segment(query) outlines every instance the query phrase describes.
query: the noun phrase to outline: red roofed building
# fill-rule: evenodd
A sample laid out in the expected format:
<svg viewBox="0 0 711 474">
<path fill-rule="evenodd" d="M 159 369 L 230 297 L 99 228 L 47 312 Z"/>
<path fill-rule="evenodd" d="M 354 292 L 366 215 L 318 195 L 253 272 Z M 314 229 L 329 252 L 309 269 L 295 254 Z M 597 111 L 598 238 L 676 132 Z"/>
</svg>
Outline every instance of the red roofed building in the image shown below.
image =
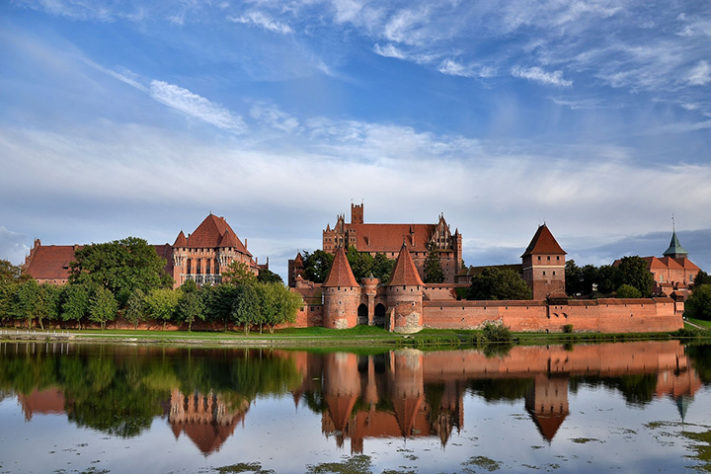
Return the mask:
<svg viewBox="0 0 711 474">
<path fill-rule="evenodd" d="M 194 231 L 186 237 L 181 229 L 172 247 L 173 251 L 173 270 L 172 274 L 177 288 L 188 280 L 193 280 L 199 285 L 217 283 L 221 282 L 223 271 L 234 261 L 243 263 L 257 275 L 260 269 L 250 253 L 247 249 L 246 240 L 244 245 L 223 217 L 219 217 L 210 213 Z"/>
<path fill-rule="evenodd" d="M 550 296 L 554 297 L 565 296 L 565 257 L 566 253 L 559 245 L 546 225 L 539 226 L 529 245 L 522 256 L 523 263 L 522 267 L 523 277 L 532 290 L 534 300 L 540 300 Z"/>
<path fill-rule="evenodd" d="M 378 224 L 364 223 L 364 205 L 351 204 L 351 222 L 346 224 L 344 215 L 339 215 L 333 230 L 329 224 L 322 234 L 322 246 L 324 251 L 334 253 L 338 247 L 354 247 L 360 252 L 368 253 L 374 256 L 379 252 L 391 259 L 397 258 L 401 245 L 406 243 L 421 277 L 424 276 L 423 268 L 430 246 L 438 253 L 446 282 L 453 282 L 462 264 L 462 238 L 457 229 L 453 234 L 442 214 L 436 224 Z"/>
</svg>

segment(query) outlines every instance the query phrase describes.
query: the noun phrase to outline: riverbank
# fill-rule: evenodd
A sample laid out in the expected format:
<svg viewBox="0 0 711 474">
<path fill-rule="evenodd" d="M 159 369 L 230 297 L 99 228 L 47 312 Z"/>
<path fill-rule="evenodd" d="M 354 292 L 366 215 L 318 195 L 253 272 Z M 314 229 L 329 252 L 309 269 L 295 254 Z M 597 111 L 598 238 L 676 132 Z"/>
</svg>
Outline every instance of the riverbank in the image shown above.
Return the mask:
<svg viewBox="0 0 711 474">
<path fill-rule="evenodd" d="M 130 344 L 157 344 L 190 346 L 247 347 L 340 348 L 381 348 L 386 349 L 404 347 L 433 348 L 460 348 L 496 344 L 519 345 L 562 344 L 681 339 L 711 339 L 711 329 L 700 330 L 687 324 L 683 330 L 677 332 L 604 334 L 600 333 L 535 333 L 529 332 L 511 333 L 510 341 L 488 341 L 480 330 L 443 330 L 427 329 L 415 334 L 405 335 L 389 332 L 377 327 L 359 326 L 351 329 L 339 330 L 318 327 L 280 330 L 270 333 L 216 332 L 136 330 L 42 330 L 0 329 L 0 341 L 19 341 Z"/>
</svg>

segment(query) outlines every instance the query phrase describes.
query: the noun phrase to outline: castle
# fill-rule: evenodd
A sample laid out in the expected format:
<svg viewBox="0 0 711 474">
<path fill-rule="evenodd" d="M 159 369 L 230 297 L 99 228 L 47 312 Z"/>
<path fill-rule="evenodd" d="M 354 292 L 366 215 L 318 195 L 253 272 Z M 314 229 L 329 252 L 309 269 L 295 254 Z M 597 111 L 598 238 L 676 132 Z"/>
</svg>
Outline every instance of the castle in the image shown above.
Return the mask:
<svg viewBox="0 0 711 474">
<path fill-rule="evenodd" d="M 247 249 L 247 241 L 243 244 L 237 235 L 224 218 L 210 213 L 187 238 L 181 229 L 174 244 L 153 245 L 157 254 L 166 261 L 164 271 L 173 277 L 175 289 L 188 280 L 193 280 L 199 285 L 221 283 L 222 273 L 234 261 L 245 264 L 255 275 L 262 269 L 268 269 L 268 262 L 260 266 Z M 83 245 L 43 245 L 39 239 L 35 239 L 34 244 L 22 267 L 23 272 L 33 277 L 39 283 L 48 283 L 58 285 L 67 284 L 70 274 L 70 263 L 75 259 L 75 253 Z"/>
</svg>

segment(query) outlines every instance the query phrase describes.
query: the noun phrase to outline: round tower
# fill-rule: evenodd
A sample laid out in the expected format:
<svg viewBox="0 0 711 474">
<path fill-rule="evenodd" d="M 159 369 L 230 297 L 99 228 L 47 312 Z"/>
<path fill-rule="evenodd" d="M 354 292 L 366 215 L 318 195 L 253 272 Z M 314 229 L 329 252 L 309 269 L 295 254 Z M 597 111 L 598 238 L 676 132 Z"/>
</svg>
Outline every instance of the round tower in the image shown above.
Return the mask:
<svg viewBox="0 0 711 474">
<path fill-rule="evenodd" d="M 361 296 L 361 288 L 354 276 L 342 247 L 337 249 L 332 267 L 326 280 L 322 286 L 324 301 L 324 327 L 342 329 L 355 327 L 357 323 L 357 314 Z"/>
<path fill-rule="evenodd" d="M 386 294 L 390 316 L 390 331 L 407 334 L 419 332 L 423 327 L 423 289 L 424 285 L 405 243 L 403 243 L 390 281 L 387 286 Z"/>
<path fill-rule="evenodd" d="M 377 292 L 377 288 L 380 282 L 378 278 L 374 277 L 372 273 L 367 277 L 362 278 L 362 295 L 366 298 L 364 303 L 367 307 L 367 324 L 371 326 L 374 325 L 374 317 L 375 299 Z"/>
</svg>

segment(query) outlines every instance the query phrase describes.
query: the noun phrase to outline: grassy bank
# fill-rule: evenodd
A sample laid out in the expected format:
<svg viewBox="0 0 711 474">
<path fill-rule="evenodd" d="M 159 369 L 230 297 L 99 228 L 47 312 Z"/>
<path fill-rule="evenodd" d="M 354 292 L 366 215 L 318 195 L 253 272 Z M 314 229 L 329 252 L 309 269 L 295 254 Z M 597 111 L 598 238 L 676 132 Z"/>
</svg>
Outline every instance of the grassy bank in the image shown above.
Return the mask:
<svg viewBox="0 0 711 474">
<path fill-rule="evenodd" d="M 266 332 L 262 334 L 253 332 L 246 336 L 243 332 L 205 332 L 138 330 L 32 330 L 0 329 L 0 341 L 14 341 L 19 340 L 106 343 L 139 343 L 202 346 L 254 346 L 306 348 L 314 349 L 327 348 L 353 349 L 364 348 L 377 350 L 404 347 L 415 347 L 425 349 L 470 348 L 493 344 L 483 337 L 482 330 L 447 330 L 425 329 L 416 334 L 408 335 L 395 334 L 376 327 L 360 326 L 354 328 L 342 330 L 319 327 L 277 330 L 272 334 Z M 671 333 L 629 333 L 611 334 L 589 333 L 532 333 L 528 332 L 512 333 L 510 344 L 528 345 L 615 342 L 654 340 L 711 338 L 711 331 L 689 330 Z M 704 322 L 709 329 L 711 324 Z"/>
</svg>

